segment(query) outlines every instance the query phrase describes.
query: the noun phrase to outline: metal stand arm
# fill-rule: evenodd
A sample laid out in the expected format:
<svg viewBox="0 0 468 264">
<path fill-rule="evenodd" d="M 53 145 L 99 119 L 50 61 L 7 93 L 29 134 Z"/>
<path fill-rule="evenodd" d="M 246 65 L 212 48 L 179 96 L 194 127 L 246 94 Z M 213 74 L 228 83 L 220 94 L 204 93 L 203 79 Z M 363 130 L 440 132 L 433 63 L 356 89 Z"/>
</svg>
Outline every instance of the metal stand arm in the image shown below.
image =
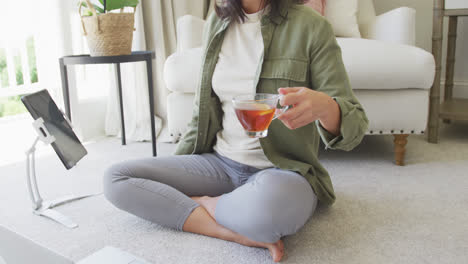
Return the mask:
<svg viewBox="0 0 468 264">
<path fill-rule="evenodd" d="M 28 191 L 33 205 L 33 213 L 37 215 L 46 217 L 69 228 L 75 228 L 79 226 L 66 216 L 52 209 L 58 206 L 78 200 L 88 197 L 94 196 L 94 194 L 90 195 L 83 195 L 79 196 L 69 195 L 49 201 L 44 201 L 41 196 L 39 190 L 36 177 L 35 160 L 35 156 L 36 146 L 39 141 L 40 140 L 47 144 L 51 144 L 56 139 L 49 134 L 45 127 L 42 119 L 40 118 L 35 121 L 33 125 L 38 132 L 38 136 L 35 140 L 30 149 L 27 150 L 26 155 L 26 171 Z"/>
</svg>

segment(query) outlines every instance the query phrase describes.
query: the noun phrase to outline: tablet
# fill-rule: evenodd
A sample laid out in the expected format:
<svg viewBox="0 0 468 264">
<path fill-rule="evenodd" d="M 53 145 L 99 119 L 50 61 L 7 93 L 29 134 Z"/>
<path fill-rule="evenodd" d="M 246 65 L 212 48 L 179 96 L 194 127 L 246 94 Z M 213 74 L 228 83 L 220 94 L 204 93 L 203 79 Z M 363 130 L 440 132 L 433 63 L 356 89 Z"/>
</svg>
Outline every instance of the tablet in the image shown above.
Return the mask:
<svg viewBox="0 0 468 264">
<path fill-rule="evenodd" d="M 55 141 L 51 144 L 55 151 L 66 168 L 70 169 L 76 165 L 78 161 L 82 159 L 87 154 L 86 150 L 74 132 L 70 124 L 66 119 L 53 100 L 47 90 L 41 90 L 41 91 L 24 96 L 21 99 L 23 103 L 34 119 L 42 118 L 44 121 L 44 125 L 50 134 L 55 137 Z"/>
</svg>

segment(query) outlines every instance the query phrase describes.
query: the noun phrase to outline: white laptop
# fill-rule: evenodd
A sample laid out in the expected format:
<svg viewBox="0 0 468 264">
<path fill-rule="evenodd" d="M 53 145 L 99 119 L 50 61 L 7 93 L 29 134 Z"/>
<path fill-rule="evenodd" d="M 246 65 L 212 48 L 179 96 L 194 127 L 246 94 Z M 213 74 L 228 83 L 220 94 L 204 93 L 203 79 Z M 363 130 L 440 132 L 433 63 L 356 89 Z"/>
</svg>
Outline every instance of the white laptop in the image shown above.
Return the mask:
<svg viewBox="0 0 468 264">
<path fill-rule="evenodd" d="M 0 227 L 0 264 L 74 264 L 74 262 L 39 245 L 1 226 Z M 111 247 L 105 247 L 105 248 L 78 262 L 77 264 L 151 264 L 147 262 L 119 249 Z"/>
</svg>

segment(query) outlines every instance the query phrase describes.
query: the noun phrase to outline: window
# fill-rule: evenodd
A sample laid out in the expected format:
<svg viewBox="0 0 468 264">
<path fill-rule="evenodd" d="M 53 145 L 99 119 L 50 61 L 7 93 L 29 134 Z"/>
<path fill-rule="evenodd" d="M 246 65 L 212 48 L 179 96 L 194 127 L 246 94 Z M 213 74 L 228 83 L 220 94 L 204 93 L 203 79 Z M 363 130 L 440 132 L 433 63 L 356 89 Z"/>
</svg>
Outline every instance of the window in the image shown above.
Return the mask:
<svg viewBox="0 0 468 264">
<path fill-rule="evenodd" d="M 35 46 L 33 37 L 29 36 L 18 46 L 0 47 L 0 118 L 2 117 L 14 115 L 26 112 L 26 110 L 20 100 L 21 95 L 35 91 L 35 85 L 38 81 Z"/>
</svg>

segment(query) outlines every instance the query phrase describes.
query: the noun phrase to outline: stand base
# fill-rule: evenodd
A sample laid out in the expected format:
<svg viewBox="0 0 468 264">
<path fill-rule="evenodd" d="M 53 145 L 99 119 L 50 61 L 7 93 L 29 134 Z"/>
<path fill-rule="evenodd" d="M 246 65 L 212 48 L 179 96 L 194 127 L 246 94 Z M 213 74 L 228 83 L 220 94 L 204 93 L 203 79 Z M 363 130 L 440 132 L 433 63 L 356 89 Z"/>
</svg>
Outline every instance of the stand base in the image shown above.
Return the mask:
<svg viewBox="0 0 468 264">
<path fill-rule="evenodd" d="M 57 211 L 52 209 L 60 205 L 68 203 L 85 198 L 90 197 L 95 195 L 85 195 L 77 196 L 69 195 L 56 199 L 49 201 L 43 201 L 41 207 L 33 210 L 34 214 L 48 218 L 68 228 L 73 229 L 78 227 L 78 225 L 68 217 Z"/>
</svg>

